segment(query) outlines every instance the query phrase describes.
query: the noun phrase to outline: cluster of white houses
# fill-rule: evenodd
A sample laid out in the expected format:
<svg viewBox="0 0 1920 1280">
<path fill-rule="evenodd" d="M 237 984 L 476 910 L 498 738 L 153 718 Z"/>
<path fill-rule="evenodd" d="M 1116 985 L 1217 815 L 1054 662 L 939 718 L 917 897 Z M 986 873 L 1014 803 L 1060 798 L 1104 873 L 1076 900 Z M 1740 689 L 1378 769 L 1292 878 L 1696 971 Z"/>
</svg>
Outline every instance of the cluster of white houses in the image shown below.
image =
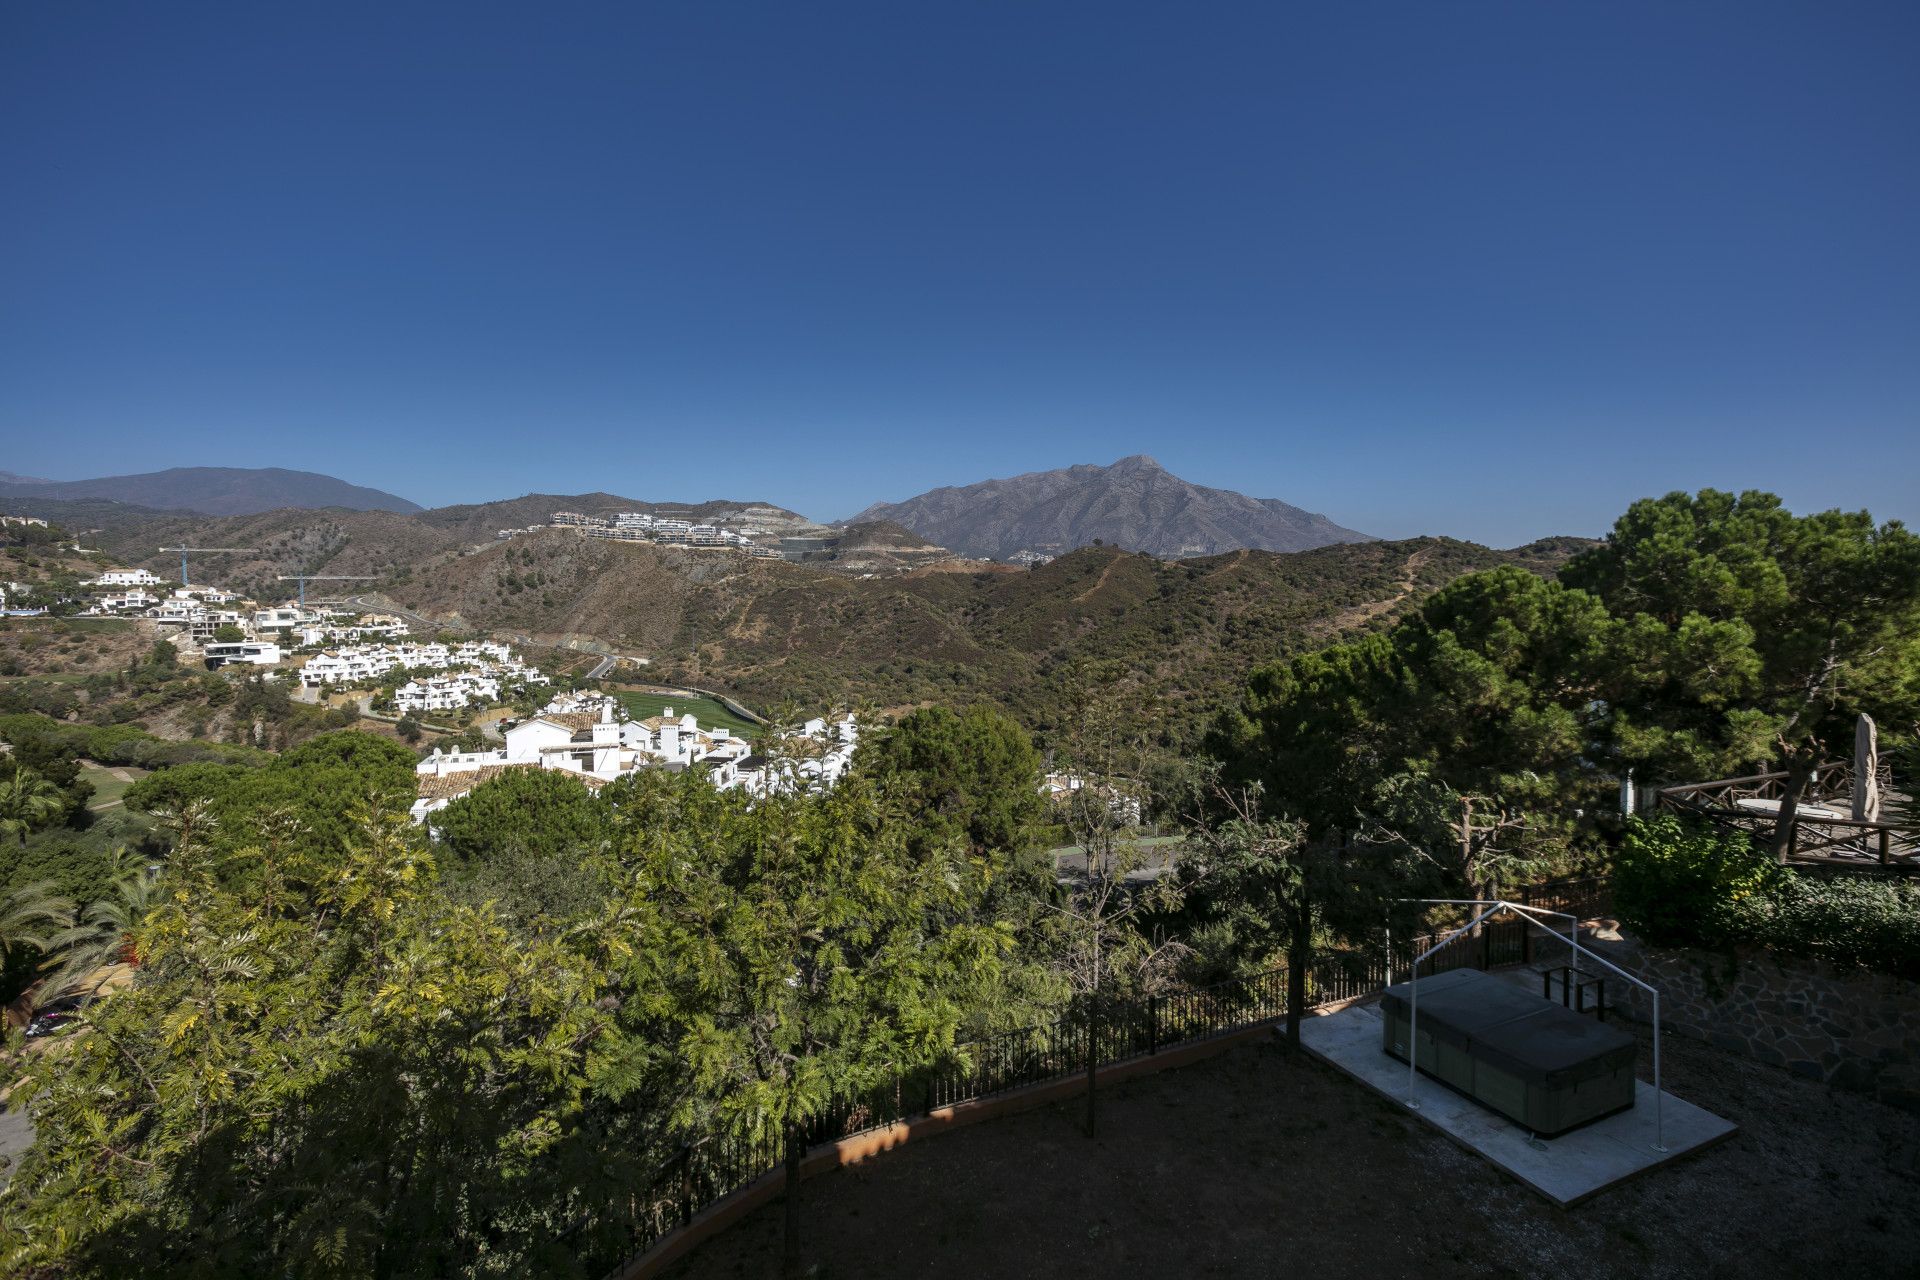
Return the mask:
<svg viewBox="0 0 1920 1280">
<path fill-rule="evenodd" d="M 757 796 L 801 788 L 829 788 L 839 781 L 850 764 L 859 733 L 855 718 L 809 720 L 791 741 L 793 751 L 777 759 L 755 751 L 751 742 L 721 727 L 703 728 L 691 713 L 674 716 L 670 706 L 656 716 L 632 720 L 613 698 L 592 694 L 558 696 L 539 714 L 504 730 L 505 746 L 491 751 L 446 753 L 436 748 L 417 767 L 419 790 L 411 815 L 418 823 L 505 768 L 538 768 L 563 771 L 594 789 L 644 768 L 700 769 L 722 790 L 742 788 Z"/>
<path fill-rule="evenodd" d="M 412 679 L 395 691 L 394 704 L 399 711 L 428 711 L 447 710 L 499 699 L 503 689 L 524 688 L 549 684 L 551 679 L 516 657 L 507 645 L 489 641 L 471 641 L 458 644 L 365 644 L 326 650 L 308 659 L 300 671 L 301 682 L 308 687 L 369 684 L 396 670 L 445 672 L 455 668 L 466 668 L 451 674 Z"/>
<path fill-rule="evenodd" d="M 698 548 L 731 549 L 769 558 L 779 558 L 780 552 L 730 528 L 640 512 L 621 512 L 609 517 L 592 516 L 577 512 L 559 511 L 551 516 L 552 527 L 571 528 L 585 536 L 624 541 L 649 542 Z M 510 538 L 516 531 L 502 530 L 500 536 Z"/>
<path fill-rule="evenodd" d="M 109 569 L 82 584 L 99 590 L 85 614 L 92 616 L 141 616 L 162 625 L 181 627 L 195 643 L 208 644 L 222 627 L 233 626 L 245 632 L 251 647 L 245 661 L 279 661 L 278 654 L 268 660 L 259 646 L 268 642 L 286 646 L 311 646 L 326 643 L 399 638 L 408 635 L 408 625 L 396 616 L 377 614 L 339 613 L 291 604 L 264 608 L 234 592 L 207 585 L 178 586 L 159 596 L 147 588 L 165 585 L 163 580 L 146 569 Z"/>
</svg>

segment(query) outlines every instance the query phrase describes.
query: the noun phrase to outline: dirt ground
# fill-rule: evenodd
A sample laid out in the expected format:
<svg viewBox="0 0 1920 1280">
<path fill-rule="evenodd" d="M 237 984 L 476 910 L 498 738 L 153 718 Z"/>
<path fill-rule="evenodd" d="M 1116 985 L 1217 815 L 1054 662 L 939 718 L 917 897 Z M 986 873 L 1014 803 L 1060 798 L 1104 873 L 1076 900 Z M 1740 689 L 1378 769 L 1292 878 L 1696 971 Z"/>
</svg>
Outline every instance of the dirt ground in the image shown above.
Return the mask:
<svg viewBox="0 0 1920 1280">
<path fill-rule="evenodd" d="M 1115 1277 L 1416 1276 L 1877 1277 L 1920 1276 L 1920 1118 L 1669 1035 L 1663 1044 L 1668 1089 L 1741 1125 L 1733 1139 L 1562 1211 L 1331 1068 L 1268 1040 L 1180 1070 L 1135 1079 L 1102 1091 L 1098 1140 L 1084 1137 L 1078 1100 L 934 1137 L 805 1183 L 805 1258 L 821 1280 L 873 1277 Z M 680 1280 L 778 1275 L 782 1207 L 777 1201 L 696 1252 L 670 1274 Z"/>
</svg>

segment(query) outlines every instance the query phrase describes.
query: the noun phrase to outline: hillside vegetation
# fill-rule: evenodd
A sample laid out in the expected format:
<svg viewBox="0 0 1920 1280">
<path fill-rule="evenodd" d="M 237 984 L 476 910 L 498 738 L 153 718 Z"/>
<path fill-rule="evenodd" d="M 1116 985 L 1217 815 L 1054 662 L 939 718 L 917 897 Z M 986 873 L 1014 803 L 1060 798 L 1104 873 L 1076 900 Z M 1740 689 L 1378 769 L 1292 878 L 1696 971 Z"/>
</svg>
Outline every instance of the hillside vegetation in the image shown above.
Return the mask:
<svg viewBox="0 0 1920 1280">
<path fill-rule="evenodd" d="M 419 513 L 282 511 L 218 519 L 144 513 L 98 539 L 123 559 L 177 575 L 177 560 L 156 550 L 165 544 L 258 549 L 196 559 L 193 574 L 268 600 L 294 594 L 283 573 L 366 575 L 367 582 L 314 582 L 309 595 L 386 601 L 448 627 L 497 633 L 531 645 L 591 645 L 650 660 L 649 676 L 726 689 L 753 704 L 909 706 L 939 700 L 998 701 L 1037 729 L 1051 726 L 1088 680 L 1119 689 L 1163 719 L 1154 736 L 1189 743 L 1199 724 L 1259 663 L 1350 633 L 1380 628 L 1458 575 L 1507 563 L 1549 573 L 1587 543 L 1561 538 L 1506 552 L 1441 538 L 1339 544 L 1294 554 L 1248 550 L 1170 561 L 1096 544 L 1029 569 L 956 559 L 899 526 L 881 522 L 848 527 L 835 547 L 800 564 L 658 545 L 584 539 L 567 530 L 546 530 L 498 541 L 495 530 L 537 522 L 556 510 L 670 509 L 606 494 L 544 496 Z M 801 517 L 757 504 L 752 515 L 772 526 Z M 695 516 L 745 504 L 718 503 L 671 508 Z"/>
<path fill-rule="evenodd" d="M 556 533 L 518 539 L 414 573 L 391 588 L 398 603 L 431 616 L 552 644 L 591 636 L 622 652 L 651 658 L 657 677 L 723 686 L 753 702 L 840 705 L 863 699 L 892 707 L 934 700 L 995 699 L 1041 728 L 1053 722 L 1079 679 L 1122 684 L 1175 720 L 1211 707 L 1262 660 L 1351 631 L 1380 626 L 1459 574 L 1505 563 L 1551 572 L 1575 544 L 1550 543 L 1505 553 L 1446 539 L 1350 544 L 1291 555 L 1248 551 L 1171 563 L 1107 547 L 1089 547 L 1029 570 L 977 565 L 861 580 L 816 567 L 641 545 L 591 541 Z M 1195 725 L 1171 725 L 1167 736 L 1180 739 Z"/>
</svg>

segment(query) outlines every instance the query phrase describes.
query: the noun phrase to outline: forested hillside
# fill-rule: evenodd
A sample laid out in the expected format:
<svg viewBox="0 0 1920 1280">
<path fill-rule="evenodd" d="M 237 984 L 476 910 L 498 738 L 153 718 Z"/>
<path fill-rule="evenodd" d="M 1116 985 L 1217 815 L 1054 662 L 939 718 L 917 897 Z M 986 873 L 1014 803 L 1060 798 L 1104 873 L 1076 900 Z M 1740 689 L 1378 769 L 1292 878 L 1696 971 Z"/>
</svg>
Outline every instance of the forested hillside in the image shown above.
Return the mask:
<svg viewBox="0 0 1920 1280">
<path fill-rule="evenodd" d="M 765 504 L 714 503 L 668 508 L 607 494 L 547 495 L 418 513 L 281 511 L 219 519 L 128 511 L 94 540 L 122 560 L 177 574 L 177 559 L 157 548 L 176 545 L 251 549 L 196 557 L 191 574 L 267 600 L 292 596 L 291 573 L 364 576 L 364 581 L 316 583 L 315 596 L 364 596 L 424 615 L 433 624 L 518 637 L 534 645 L 592 642 L 651 662 L 651 675 L 723 687 L 755 704 L 906 706 L 941 700 L 993 699 L 1036 728 L 1051 725 L 1087 679 L 1113 685 L 1161 718 L 1156 737 L 1189 743 L 1200 720 L 1261 661 L 1352 631 L 1378 628 L 1459 574 L 1507 563 L 1549 573 L 1587 542 L 1554 538 L 1508 552 L 1442 538 L 1339 544 L 1297 554 L 1245 550 L 1175 561 L 1092 545 L 1029 569 L 953 558 L 906 530 L 884 522 L 850 526 L 837 547 L 799 564 L 650 544 L 589 540 L 558 528 L 496 540 L 496 530 L 544 521 L 556 508 L 603 512 L 639 506 L 697 517 L 745 509 L 771 527 L 802 518 Z"/>
<path fill-rule="evenodd" d="M 1090 547 L 1029 570 L 966 564 L 866 580 L 798 565 L 551 534 L 522 539 L 412 573 L 390 587 L 396 601 L 431 616 L 547 641 L 594 636 L 620 651 L 650 657 L 659 676 L 722 685 L 754 702 L 840 705 L 861 699 L 892 707 L 932 700 L 993 699 L 1039 728 L 1053 722 L 1078 679 L 1120 684 L 1142 706 L 1158 704 L 1172 740 L 1187 739 L 1196 717 L 1274 653 L 1381 624 L 1459 574 L 1510 562 L 1550 572 L 1579 544 L 1576 539 L 1502 552 L 1444 539 L 1342 545 L 1293 555 L 1247 551 L 1172 563 L 1107 547 Z"/>
</svg>

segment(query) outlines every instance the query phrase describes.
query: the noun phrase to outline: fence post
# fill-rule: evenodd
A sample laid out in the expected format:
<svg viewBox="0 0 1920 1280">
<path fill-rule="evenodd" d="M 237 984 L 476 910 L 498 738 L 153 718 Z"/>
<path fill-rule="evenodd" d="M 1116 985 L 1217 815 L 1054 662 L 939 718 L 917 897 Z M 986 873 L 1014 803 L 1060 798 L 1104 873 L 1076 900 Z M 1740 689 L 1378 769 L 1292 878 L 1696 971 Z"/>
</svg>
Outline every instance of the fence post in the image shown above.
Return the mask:
<svg viewBox="0 0 1920 1280">
<path fill-rule="evenodd" d="M 1087 1124 L 1087 1133 L 1090 1139 L 1096 1135 L 1096 1102 L 1098 1055 L 1098 1022 L 1095 998 L 1089 998 L 1086 1025 Z"/>
<path fill-rule="evenodd" d="M 1157 1054 L 1158 1042 L 1158 1021 L 1157 1014 L 1158 1002 L 1157 995 L 1149 995 L 1147 1003 L 1149 1030 L 1149 1054 Z"/>
<path fill-rule="evenodd" d="M 681 1155 L 680 1219 L 682 1227 L 690 1225 L 693 1214 L 693 1188 L 692 1163 L 693 1147 L 689 1145 L 683 1148 Z"/>
</svg>

